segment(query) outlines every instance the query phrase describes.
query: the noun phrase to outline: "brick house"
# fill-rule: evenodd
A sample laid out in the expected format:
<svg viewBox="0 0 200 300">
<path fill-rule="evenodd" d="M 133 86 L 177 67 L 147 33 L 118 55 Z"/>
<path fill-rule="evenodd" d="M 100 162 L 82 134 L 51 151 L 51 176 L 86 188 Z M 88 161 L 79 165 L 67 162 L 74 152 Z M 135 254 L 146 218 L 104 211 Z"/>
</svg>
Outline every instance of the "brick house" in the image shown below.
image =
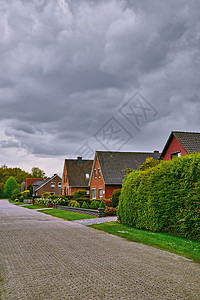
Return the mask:
<svg viewBox="0 0 200 300">
<path fill-rule="evenodd" d="M 33 194 L 36 196 L 42 196 L 43 193 L 47 192 L 51 194 L 61 195 L 61 189 L 62 179 L 56 174 L 53 175 L 53 176 L 42 181 L 35 181 L 33 184 Z"/>
<path fill-rule="evenodd" d="M 161 158 L 165 160 L 171 160 L 174 156 L 178 156 L 177 157 L 186 155 L 190 152 L 199 152 L 200 150 L 200 133 L 198 132 L 190 132 L 172 131 L 167 141 L 161 154 Z"/>
<path fill-rule="evenodd" d="M 123 152 L 101 151 L 97 151 L 94 160 L 89 182 L 90 188 L 90 199 L 100 199 L 102 198 L 107 199 L 111 198 L 112 194 L 114 190 L 121 189 L 123 180 L 125 176 L 124 168 L 130 169 L 137 170 L 139 166 L 143 164 L 148 157 L 152 157 L 157 160 L 160 156 L 159 152 L 155 151 L 154 153 L 134 152 Z"/>
<path fill-rule="evenodd" d="M 28 187 L 30 184 L 33 188 L 33 184 L 37 181 L 44 181 L 44 178 L 26 178 L 25 190 L 26 188 L 26 191 Z"/>
<path fill-rule="evenodd" d="M 90 193 L 90 189 L 88 185 L 93 161 L 91 160 L 83 160 L 81 156 L 76 159 L 65 159 L 63 171 L 62 182 L 62 195 L 73 195 L 74 192 L 81 189 L 86 190 L 88 194 Z"/>
</svg>

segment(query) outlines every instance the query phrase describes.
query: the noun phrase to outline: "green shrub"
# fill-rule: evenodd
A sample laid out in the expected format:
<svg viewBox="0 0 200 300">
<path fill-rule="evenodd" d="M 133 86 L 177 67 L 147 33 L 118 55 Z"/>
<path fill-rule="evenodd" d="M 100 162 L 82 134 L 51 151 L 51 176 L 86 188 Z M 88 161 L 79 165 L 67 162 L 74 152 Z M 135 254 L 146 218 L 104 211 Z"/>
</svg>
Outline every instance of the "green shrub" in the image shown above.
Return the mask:
<svg viewBox="0 0 200 300">
<path fill-rule="evenodd" d="M 81 207 L 87 209 L 88 209 L 88 205 L 87 202 L 84 201 Z"/>
<path fill-rule="evenodd" d="M 110 207 L 106 207 L 105 211 L 104 211 L 106 215 L 116 215 L 116 208 Z"/>
<path fill-rule="evenodd" d="M 74 192 L 73 195 L 73 199 L 76 200 L 78 198 L 82 198 L 86 196 L 87 196 L 87 191 L 85 190 L 80 190 L 82 189 L 79 190 Z"/>
<path fill-rule="evenodd" d="M 46 199 L 50 199 L 51 198 L 51 194 L 47 192 L 46 192 L 42 194 L 42 198 Z"/>
<path fill-rule="evenodd" d="M 96 201 L 94 201 L 96 200 L 92 201 L 89 207 L 91 209 L 97 209 L 98 207 L 98 205 Z"/>
<path fill-rule="evenodd" d="M 74 205 L 75 208 L 80 208 L 80 204 L 76 201 L 76 203 Z"/>
<path fill-rule="evenodd" d="M 12 191 L 11 201 L 12 199 L 13 201 L 18 198 L 22 196 L 22 194 L 20 193 L 18 188 Z"/>
<path fill-rule="evenodd" d="M 20 189 L 18 184 L 14 177 L 12 176 L 10 176 L 6 182 L 4 186 L 4 189 L 3 196 L 6 197 L 10 198 L 12 196 L 12 192 L 17 189 L 18 189 L 19 194 L 20 193 Z"/>
<path fill-rule="evenodd" d="M 99 207 L 102 208 L 106 208 L 106 206 L 103 200 L 102 200 Z"/>
<path fill-rule="evenodd" d="M 71 207 L 73 207 L 77 204 L 76 203 L 80 204 L 76 201 L 74 200 L 71 200 L 68 205 Z M 80 207 L 80 206 L 79 205 L 79 207 Z"/>
<path fill-rule="evenodd" d="M 22 193 L 23 198 L 25 199 L 29 197 L 30 195 L 30 191 L 28 190 L 24 190 Z"/>
<path fill-rule="evenodd" d="M 118 206 L 119 202 L 119 198 L 121 193 L 121 189 L 117 189 L 119 190 L 115 190 L 112 195 L 112 207 L 116 208 Z"/>
<path fill-rule="evenodd" d="M 123 183 L 119 204 L 118 217 L 120 222 L 137 228 L 150 230 L 156 232 L 171 232 L 176 234 L 193 238 L 200 238 L 200 153 L 196 154 L 190 154 L 180 158 L 176 158 L 170 161 L 162 161 L 156 166 L 143 171 L 134 171 L 127 175 Z"/>
</svg>

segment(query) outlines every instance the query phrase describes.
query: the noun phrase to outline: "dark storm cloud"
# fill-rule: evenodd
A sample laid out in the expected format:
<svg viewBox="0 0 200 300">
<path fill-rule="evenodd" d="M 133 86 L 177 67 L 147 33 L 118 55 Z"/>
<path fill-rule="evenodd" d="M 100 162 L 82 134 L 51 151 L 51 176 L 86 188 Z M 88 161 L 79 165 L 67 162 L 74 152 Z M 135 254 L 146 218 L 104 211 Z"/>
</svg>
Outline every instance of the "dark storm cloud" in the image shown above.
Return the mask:
<svg viewBox="0 0 200 300">
<path fill-rule="evenodd" d="M 10 1 L 2 0 L 0 6 L 0 35 L 0 120 L 9 141 L 17 140 L 16 144 L 36 155 L 48 156 L 73 154 L 83 143 L 91 138 L 95 133 L 110 117 L 115 116 L 131 133 L 133 129 L 127 120 L 119 113 L 119 109 L 132 94 L 139 90 L 159 112 L 155 117 L 142 125 L 141 134 L 134 134 L 134 142 L 127 143 L 127 149 L 150 150 L 161 148 L 171 130 L 199 130 L 200 60 L 199 48 L 200 36 L 200 5 L 198 1 L 147 1 L 113 0 L 109 1 L 31 0 L 26 1 L 18 0 Z M 3 140 L 0 147 L 10 147 L 11 143 Z"/>
</svg>

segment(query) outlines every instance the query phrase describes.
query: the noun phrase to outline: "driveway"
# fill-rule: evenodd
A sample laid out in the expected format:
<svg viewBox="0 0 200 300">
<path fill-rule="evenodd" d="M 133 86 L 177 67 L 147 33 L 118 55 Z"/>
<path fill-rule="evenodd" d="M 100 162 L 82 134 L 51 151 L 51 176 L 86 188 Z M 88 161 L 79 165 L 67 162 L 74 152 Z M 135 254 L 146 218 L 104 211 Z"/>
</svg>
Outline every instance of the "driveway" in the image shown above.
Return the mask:
<svg viewBox="0 0 200 300">
<path fill-rule="evenodd" d="M 0 283 L 3 290 L 2 299 L 25 300 L 49 300 L 72 299 L 76 300 L 105 299 L 125 299 L 200 299 L 200 265 L 176 255 L 137 243 L 129 242 L 124 239 L 101 232 L 76 223 L 62 220 L 31 210 L 10 204 L 5 200 L 0 200 L 0 279 L 4 279 Z"/>
</svg>

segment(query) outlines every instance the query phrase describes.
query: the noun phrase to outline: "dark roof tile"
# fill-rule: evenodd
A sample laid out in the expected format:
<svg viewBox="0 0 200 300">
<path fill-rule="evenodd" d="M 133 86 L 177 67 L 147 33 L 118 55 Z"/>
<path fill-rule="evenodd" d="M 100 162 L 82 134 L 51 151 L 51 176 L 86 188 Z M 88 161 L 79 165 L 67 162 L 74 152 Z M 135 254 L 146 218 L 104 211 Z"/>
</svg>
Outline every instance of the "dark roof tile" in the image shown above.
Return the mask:
<svg viewBox="0 0 200 300">
<path fill-rule="evenodd" d="M 130 169 L 137 170 L 139 166 L 143 164 L 148 157 L 152 157 L 157 160 L 159 159 L 160 155 L 160 153 L 156 153 L 134 152 L 123 152 L 101 151 L 97 151 L 96 154 L 99 161 L 105 184 L 112 185 L 121 185 L 123 181 L 125 174 L 123 171 L 125 167 Z"/>
</svg>

